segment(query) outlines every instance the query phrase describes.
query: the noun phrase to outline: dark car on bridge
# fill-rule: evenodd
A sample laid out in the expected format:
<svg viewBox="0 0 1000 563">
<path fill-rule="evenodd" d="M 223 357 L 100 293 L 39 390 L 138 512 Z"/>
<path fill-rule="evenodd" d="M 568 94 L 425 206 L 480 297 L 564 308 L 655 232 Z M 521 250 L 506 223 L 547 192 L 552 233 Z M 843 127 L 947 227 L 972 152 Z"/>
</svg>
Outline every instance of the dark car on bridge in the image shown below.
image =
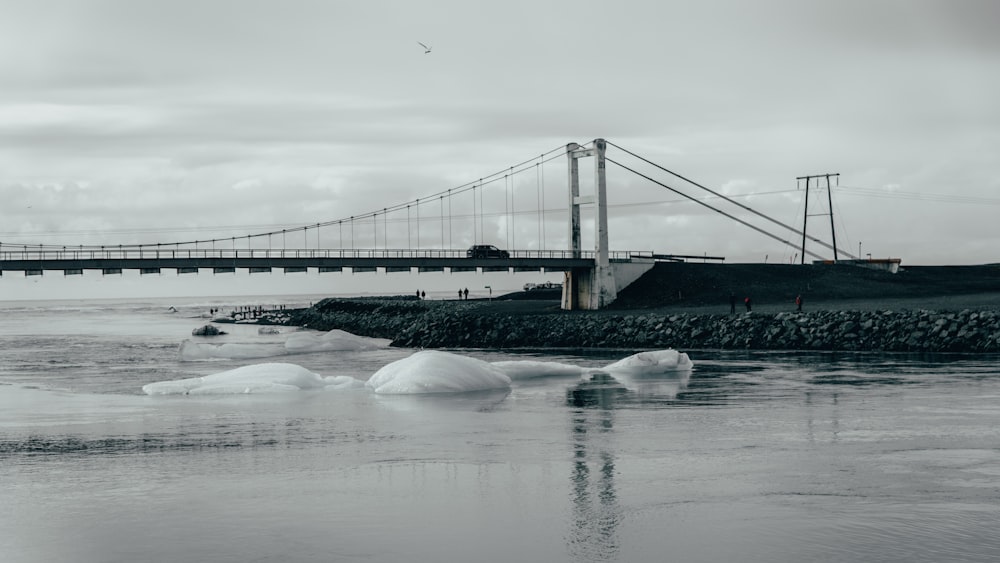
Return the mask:
<svg viewBox="0 0 1000 563">
<path fill-rule="evenodd" d="M 467 258 L 495 258 L 508 259 L 510 256 L 508 251 L 500 249 L 492 245 L 474 245 L 467 250 Z"/>
</svg>

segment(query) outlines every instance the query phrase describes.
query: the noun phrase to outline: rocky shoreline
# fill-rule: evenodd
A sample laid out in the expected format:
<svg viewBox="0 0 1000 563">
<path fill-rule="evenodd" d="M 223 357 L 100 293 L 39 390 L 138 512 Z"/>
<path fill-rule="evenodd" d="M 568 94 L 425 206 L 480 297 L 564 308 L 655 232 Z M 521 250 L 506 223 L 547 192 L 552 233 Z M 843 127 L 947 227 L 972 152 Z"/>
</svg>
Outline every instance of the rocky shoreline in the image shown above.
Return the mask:
<svg viewBox="0 0 1000 563">
<path fill-rule="evenodd" d="M 934 311 L 926 310 L 874 310 L 787 312 L 757 312 L 726 315 L 633 310 L 629 311 L 562 311 L 550 304 L 504 306 L 497 302 L 459 301 L 423 301 L 405 297 L 390 298 L 326 299 L 307 309 L 292 311 L 282 323 L 327 331 L 336 328 L 364 336 L 392 339 L 394 346 L 421 348 L 629 348 L 796 350 L 818 350 L 985 353 L 1000 352 L 1000 313 L 993 310 Z"/>
</svg>

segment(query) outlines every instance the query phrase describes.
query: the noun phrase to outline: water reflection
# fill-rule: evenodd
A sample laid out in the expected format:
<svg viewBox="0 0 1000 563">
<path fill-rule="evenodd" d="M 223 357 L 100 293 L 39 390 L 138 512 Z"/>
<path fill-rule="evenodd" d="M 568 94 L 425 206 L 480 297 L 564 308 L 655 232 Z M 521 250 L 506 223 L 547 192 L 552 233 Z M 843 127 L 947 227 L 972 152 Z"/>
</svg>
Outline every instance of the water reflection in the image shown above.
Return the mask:
<svg viewBox="0 0 1000 563">
<path fill-rule="evenodd" d="M 567 404 L 576 407 L 617 408 L 640 406 L 646 408 L 659 405 L 668 406 L 675 404 L 680 394 L 687 388 L 690 378 L 690 371 L 684 371 L 653 376 L 638 376 L 621 373 L 609 373 L 599 372 L 591 374 L 567 391 Z"/>
<path fill-rule="evenodd" d="M 821 435 L 828 433 L 832 442 L 837 442 L 840 436 L 841 428 L 841 418 L 839 406 L 839 393 L 824 394 L 807 391 L 804 396 L 804 402 L 806 418 L 806 439 L 811 443 L 815 443 L 817 439 L 817 432 Z M 828 410 L 827 416 L 821 416 L 825 406 Z"/>
<path fill-rule="evenodd" d="M 597 373 L 567 391 L 567 403 L 577 409 L 572 410 L 572 440 L 574 456 L 570 478 L 573 506 L 572 525 L 567 538 L 568 548 L 575 561 L 610 561 L 616 559 L 619 551 L 618 527 L 623 518 L 622 509 L 618 501 L 615 485 L 614 410 L 616 401 L 629 394 L 629 390 L 620 382 L 607 373 Z"/>
<path fill-rule="evenodd" d="M 675 405 L 690 380 L 690 370 L 652 376 L 640 376 L 621 373 L 594 372 L 566 391 L 566 404 L 571 407 L 572 425 L 573 464 L 570 479 L 573 506 L 572 525 L 567 538 L 568 548 L 575 561 L 609 561 L 617 559 L 620 551 L 619 527 L 623 521 L 623 509 L 619 501 L 615 483 L 616 459 L 619 446 L 615 434 L 615 412 L 619 409 L 640 406 L 644 408 Z"/>
</svg>

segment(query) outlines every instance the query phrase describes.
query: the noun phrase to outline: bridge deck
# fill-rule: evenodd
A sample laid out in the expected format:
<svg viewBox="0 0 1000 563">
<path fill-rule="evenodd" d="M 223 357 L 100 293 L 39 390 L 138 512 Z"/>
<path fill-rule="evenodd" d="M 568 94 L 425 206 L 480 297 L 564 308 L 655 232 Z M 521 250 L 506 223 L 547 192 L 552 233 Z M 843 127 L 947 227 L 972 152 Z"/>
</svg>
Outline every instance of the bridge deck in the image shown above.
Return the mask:
<svg viewBox="0 0 1000 563">
<path fill-rule="evenodd" d="M 509 259 L 487 258 L 466 258 L 465 251 L 443 250 L 169 250 L 128 249 L 124 250 L 34 250 L 0 251 L 0 271 L 90 270 L 127 269 L 260 268 L 431 268 L 512 268 L 520 270 L 542 270 L 564 271 L 575 268 L 592 268 L 594 264 L 594 252 L 582 252 L 576 257 L 569 251 L 512 251 Z M 627 260 L 639 253 L 615 253 L 615 259 Z"/>
</svg>

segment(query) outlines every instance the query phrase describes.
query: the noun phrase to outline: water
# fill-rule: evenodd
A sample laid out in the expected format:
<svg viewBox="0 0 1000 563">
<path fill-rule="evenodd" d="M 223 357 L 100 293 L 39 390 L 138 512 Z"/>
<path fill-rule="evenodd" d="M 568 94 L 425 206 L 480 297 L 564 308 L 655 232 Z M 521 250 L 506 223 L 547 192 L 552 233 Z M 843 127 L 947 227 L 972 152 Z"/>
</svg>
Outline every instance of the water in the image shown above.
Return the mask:
<svg viewBox="0 0 1000 563">
<path fill-rule="evenodd" d="M 145 396 L 140 389 L 145 383 L 205 375 L 266 361 L 292 362 L 324 375 L 348 375 L 364 380 L 385 364 L 410 355 L 412 349 L 314 353 L 248 360 L 179 361 L 178 346 L 204 320 L 196 316 L 220 302 L 150 302 L 0 303 L 0 560 L 5 562 L 334 561 L 992 561 L 1000 557 L 1000 439 L 1000 372 L 995 356 L 915 357 L 855 354 L 690 352 L 695 371 L 621 382 L 559 375 L 515 382 L 510 389 L 441 396 L 383 396 L 360 390 L 212 396 Z M 472 350 L 461 353 L 490 361 L 519 359 L 601 367 L 633 351 L 511 354 Z M 221 341 L 273 345 L 288 335 L 258 335 L 255 326 L 229 326 Z"/>
</svg>

